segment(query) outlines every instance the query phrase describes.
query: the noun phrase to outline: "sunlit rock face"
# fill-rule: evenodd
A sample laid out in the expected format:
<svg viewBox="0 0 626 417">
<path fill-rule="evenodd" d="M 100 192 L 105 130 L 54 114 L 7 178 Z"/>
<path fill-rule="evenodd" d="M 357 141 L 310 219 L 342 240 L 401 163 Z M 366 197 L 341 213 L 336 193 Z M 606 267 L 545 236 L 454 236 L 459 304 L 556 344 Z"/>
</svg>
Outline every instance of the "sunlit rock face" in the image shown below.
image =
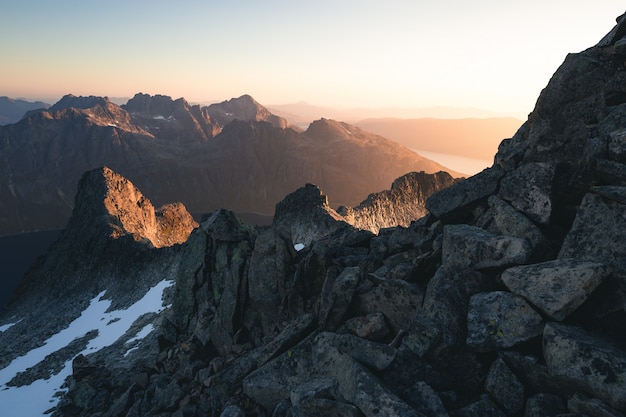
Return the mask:
<svg viewBox="0 0 626 417">
<path fill-rule="evenodd" d="M 399 226 L 407 227 L 412 222 L 424 217 L 428 212 L 425 206 L 426 200 L 435 193 L 446 188 L 455 183 L 455 179 L 446 172 L 439 172 L 432 174 L 422 172 L 409 173 L 395 180 L 390 189 L 371 194 L 361 203 L 355 207 L 340 207 L 338 211 L 348 223 L 359 229 L 364 229 L 376 233 L 383 228 Z"/>
</svg>

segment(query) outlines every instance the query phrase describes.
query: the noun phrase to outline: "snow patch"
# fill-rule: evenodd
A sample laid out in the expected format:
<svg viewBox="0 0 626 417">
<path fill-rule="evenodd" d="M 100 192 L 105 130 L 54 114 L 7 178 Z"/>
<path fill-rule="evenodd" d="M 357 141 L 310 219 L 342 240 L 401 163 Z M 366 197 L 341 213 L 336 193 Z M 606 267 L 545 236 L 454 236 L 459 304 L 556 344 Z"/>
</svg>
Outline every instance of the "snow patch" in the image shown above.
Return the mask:
<svg viewBox="0 0 626 417">
<path fill-rule="evenodd" d="M 1 333 L 7 330 L 15 325 L 21 321 L 21 320 L 18 321 L 14 323 L 10 323 L 5 325 L 0 326 L 0 333 Z"/>
<path fill-rule="evenodd" d="M 166 120 L 166 118 L 165 117 L 161 115 L 156 115 L 158 116 L 154 116 L 153 119 L 156 120 Z"/>
<path fill-rule="evenodd" d="M 148 291 L 142 298 L 125 310 L 107 311 L 111 305 L 111 301 L 102 299 L 107 291 L 102 292 L 92 299 L 88 307 L 65 329 L 47 339 L 44 344 L 15 359 L 7 366 L 0 370 L 0 402 L 3 414 L 18 417 L 42 416 L 49 410 L 57 405 L 60 399 L 58 394 L 68 391 L 62 387 L 65 380 L 72 372 L 72 359 L 66 361 L 61 371 L 47 379 L 39 379 L 29 385 L 18 387 L 6 386 L 17 374 L 40 363 L 49 355 L 65 347 L 74 340 L 82 337 L 91 331 L 96 330 L 98 335 L 89 341 L 86 347 L 79 355 L 93 353 L 112 344 L 125 334 L 137 319 L 146 313 L 159 313 L 170 306 L 164 306 L 162 300 L 164 290 L 173 285 L 173 281 L 163 280 Z M 154 328 L 148 324 L 130 341 L 137 341 L 149 334 Z"/>
<path fill-rule="evenodd" d="M 294 249 L 299 252 L 300 251 L 304 249 L 305 247 L 305 245 L 301 243 L 298 243 L 294 245 Z"/>
</svg>

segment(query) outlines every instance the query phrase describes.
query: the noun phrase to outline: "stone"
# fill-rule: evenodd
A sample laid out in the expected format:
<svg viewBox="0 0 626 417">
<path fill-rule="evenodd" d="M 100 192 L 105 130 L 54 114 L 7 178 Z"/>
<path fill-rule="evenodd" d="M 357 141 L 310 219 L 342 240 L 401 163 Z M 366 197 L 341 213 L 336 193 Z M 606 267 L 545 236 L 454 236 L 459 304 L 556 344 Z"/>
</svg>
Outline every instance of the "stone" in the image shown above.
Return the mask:
<svg viewBox="0 0 626 417">
<path fill-rule="evenodd" d="M 319 346 L 326 344 L 338 349 L 342 353 L 349 355 L 360 363 L 376 370 L 383 370 L 389 366 L 395 358 L 396 351 L 393 347 L 383 344 L 376 343 L 348 334 L 339 335 L 328 332 L 323 332 L 317 336 L 316 341 Z"/>
<path fill-rule="evenodd" d="M 626 265 L 623 265 L 622 261 L 626 255 L 626 242 L 623 238 L 626 227 L 626 206 L 615 201 L 593 193 L 588 193 L 583 198 L 571 228 L 562 245 L 558 258 L 572 258 L 603 263 L 613 268 L 614 272 L 622 276 L 626 276 Z"/>
<path fill-rule="evenodd" d="M 290 398 L 292 406 L 299 406 L 304 399 L 309 398 L 325 398 L 329 399 L 333 398 L 336 391 L 336 381 L 333 379 L 316 379 L 305 382 L 292 390 L 290 393 Z"/>
<path fill-rule="evenodd" d="M 442 254 L 442 264 L 446 263 L 480 269 L 509 266 L 526 263 L 531 254 L 531 247 L 526 239 L 516 237 L 491 234 L 480 228 L 468 225 L 446 225 L 444 228 Z"/>
<path fill-rule="evenodd" d="M 574 259 L 562 259 L 531 265 L 512 267 L 502 273 L 501 279 L 510 291 L 524 298 L 554 320 L 561 321 L 575 311 L 612 272 L 610 268 L 600 263 Z"/>
<path fill-rule="evenodd" d="M 325 398 L 306 398 L 300 403 L 299 408 L 304 416 L 314 416 L 337 417 L 360 417 L 359 409 L 353 405 Z"/>
<path fill-rule="evenodd" d="M 523 298 L 504 291 L 496 291 L 473 295 L 469 302 L 469 309 L 467 317 L 467 338 L 466 342 L 469 347 L 478 351 L 489 351 L 503 348 L 507 348 L 541 335 L 543 330 L 543 321 L 541 317 Z"/>
<path fill-rule="evenodd" d="M 507 415 L 500 409 L 491 401 L 487 395 L 483 395 L 479 400 L 464 407 L 455 411 L 452 416 L 459 417 L 504 417 Z"/>
<path fill-rule="evenodd" d="M 241 385 L 245 394 L 269 411 L 274 410 L 282 400 L 291 398 L 292 392 L 305 382 L 314 379 L 321 379 L 316 372 L 311 355 L 312 344 L 315 336 L 311 335 L 301 342 L 293 346 L 291 345 L 281 354 L 256 369 L 249 369 Z"/>
<path fill-rule="evenodd" d="M 550 417 L 567 413 L 567 408 L 564 400 L 562 397 L 552 394 L 541 393 L 531 396 L 526 402 L 525 412 L 524 417 Z"/>
<path fill-rule="evenodd" d="M 374 288 L 366 293 L 360 294 L 355 297 L 359 306 L 358 310 L 358 314 L 382 313 L 395 332 L 408 328 L 411 317 L 413 317 L 420 307 L 423 300 L 423 293 L 417 285 L 401 280 L 384 280 Z"/>
<path fill-rule="evenodd" d="M 382 385 L 378 379 L 352 358 L 321 340 L 320 344 L 315 342 L 313 349 L 313 359 L 319 372 L 337 380 L 339 394 L 348 402 L 353 404 L 367 417 L 379 417 L 382 411 L 387 417 L 420 417 L 415 411 L 398 397 Z"/>
<path fill-rule="evenodd" d="M 220 415 L 220 417 L 245 417 L 245 412 L 239 407 L 235 405 L 230 405 L 224 409 Z"/>
<path fill-rule="evenodd" d="M 434 321 L 419 314 L 412 319 L 408 330 L 402 341 L 402 345 L 409 349 L 419 357 L 423 357 L 441 338 L 442 332 L 438 324 Z"/>
<path fill-rule="evenodd" d="M 502 358 L 498 358 L 491 364 L 485 385 L 485 389 L 498 404 L 503 409 L 509 414 L 517 414 L 524 408 L 524 395 L 525 391 L 523 385 L 511 370 L 505 363 Z"/>
<path fill-rule="evenodd" d="M 336 278 L 333 273 L 328 273 L 321 292 L 319 312 L 319 324 L 322 329 L 329 330 L 335 330 L 343 320 L 343 318 L 347 311 L 352 301 L 353 295 L 357 287 L 361 273 L 360 267 L 346 267 Z"/>
<path fill-rule="evenodd" d="M 545 326 L 543 338 L 543 347 L 546 364 L 551 375 L 561 377 L 577 385 L 582 392 L 602 400 L 619 411 L 626 411 L 626 352 L 621 349 L 613 343 L 578 327 L 554 323 L 549 323 Z"/>
<path fill-rule="evenodd" d="M 502 169 L 498 167 L 488 168 L 477 174 L 471 177 L 456 183 L 430 196 L 426 201 L 426 209 L 431 213 L 438 218 L 447 220 L 458 218 L 464 218 L 471 209 L 473 205 L 477 204 L 479 201 L 496 192 L 500 179 L 504 173 Z"/>
<path fill-rule="evenodd" d="M 547 163 L 525 163 L 508 174 L 502 179 L 501 186 L 498 192 L 499 196 L 505 200 L 510 202 L 513 207 L 529 216 L 531 219 L 541 224 L 548 224 L 552 211 L 552 186 L 555 170 L 554 165 Z"/>
<path fill-rule="evenodd" d="M 493 219 L 499 231 L 504 235 L 522 238 L 526 239 L 534 250 L 541 250 L 545 240 L 544 236 L 537 226 L 527 217 L 514 208 L 509 204 L 496 195 L 489 197 L 488 202 L 493 214 Z"/>
<path fill-rule="evenodd" d="M 386 323 L 384 315 L 381 313 L 373 313 L 351 318 L 344 323 L 345 328 L 359 337 L 374 341 L 380 341 L 386 338 L 391 333 Z"/>
<path fill-rule="evenodd" d="M 418 381 L 403 392 L 402 397 L 405 401 L 419 413 L 429 417 L 448 417 L 448 414 L 439 396 L 433 388 L 423 381 Z"/>
<path fill-rule="evenodd" d="M 591 398 L 579 393 L 577 393 L 567 399 L 567 406 L 570 411 L 579 415 L 594 417 L 623 417 L 624 414 L 612 408 L 607 404 L 596 398 Z"/>
<path fill-rule="evenodd" d="M 433 348 L 437 350 L 443 350 L 465 345 L 467 333 L 467 315 L 470 297 L 474 294 L 490 290 L 493 284 L 487 275 L 468 268 L 459 267 L 452 265 L 442 265 L 428 284 L 425 294 L 423 304 L 419 314 L 437 324 L 442 333 L 441 339 Z"/>
</svg>

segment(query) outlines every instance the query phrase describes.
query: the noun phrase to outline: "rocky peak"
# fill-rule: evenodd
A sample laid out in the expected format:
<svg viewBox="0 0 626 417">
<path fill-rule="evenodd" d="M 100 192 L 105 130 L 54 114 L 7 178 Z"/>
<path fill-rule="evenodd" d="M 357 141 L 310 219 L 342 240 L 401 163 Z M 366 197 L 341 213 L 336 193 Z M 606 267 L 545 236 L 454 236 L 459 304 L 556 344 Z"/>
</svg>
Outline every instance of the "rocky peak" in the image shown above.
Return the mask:
<svg viewBox="0 0 626 417">
<path fill-rule="evenodd" d="M 115 239 L 125 236 L 131 236 L 136 242 L 147 242 L 155 247 L 163 247 L 184 242 L 193 228 L 198 226 L 181 203 L 167 205 L 156 210 L 150 201 L 128 180 L 107 167 L 103 167 L 86 173 L 79 182 L 73 215 L 75 222 L 84 219 L 88 222 L 97 219 L 109 229 L 108 237 Z"/>
<path fill-rule="evenodd" d="M 270 111 L 255 100 L 249 95 L 242 95 L 242 96 L 219 103 L 209 105 L 206 109 L 211 117 L 223 126 L 225 126 L 236 119 L 244 121 L 265 121 L 270 123 L 276 127 L 283 128 L 290 127 L 290 124 L 284 119 L 271 113 Z"/>
<path fill-rule="evenodd" d="M 361 131 L 361 129 L 343 122 L 337 121 L 330 119 L 322 118 L 312 122 L 304 133 L 317 138 L 336 138 L 345 136 L 346 134 L 351 135 L 353 131 Z"/>
<path fill-rule="evenodd" d="M 306 185 L 288 195 L 280 202 L 276 206 L 273 224 L 287 228 L 293 244 L 309 245 L 313 241 L 329 236 L 337 229 L 347 225 L 342 217 L 329 206 L 328 199 L 317 186 L 310 184 Z"/>
<path fill-rule="evenodd" d="M 88 109 L 97 106 L 101 106 L 105 107 L 112 104 L 107 97 L 91 96 L 75 96 L 72 94 L 68 94 L 63 97 L 56 103 L 48 108 L 49 112 L 53 112 L 71 108 L 82 109 Z"/>
<path fill-rule="evenodd" d="M 189 109 L 188 103 L 182 98 L 174 100 L 169 96 L 163 95 L 158 95 L 152 96 L 148 94 L 138 93 L 121 107 L 131 113 L 136 113 L 153 117 L 162 117 L 166 118 L 173 115 L 176 109 L 184 108 Z"/>
<path fill-rule="evenodd" d="M 422 171 L 409 173 L 395 180 L 390 189 L 371 194 L 361 203 L 355 207 L 340 207 L 336 210 L 348 223 L 357 228 L 368 230 L 376 234 L 383 228 L 399 226 L 407 227 L 413 222 L 425 216 L 428 212 L 425 207 L 426 200 L 432 195 L 454 184 L 456 180 L 449 174 L 443 171 L 433 174 L 428 174 Z"/>
</svg>

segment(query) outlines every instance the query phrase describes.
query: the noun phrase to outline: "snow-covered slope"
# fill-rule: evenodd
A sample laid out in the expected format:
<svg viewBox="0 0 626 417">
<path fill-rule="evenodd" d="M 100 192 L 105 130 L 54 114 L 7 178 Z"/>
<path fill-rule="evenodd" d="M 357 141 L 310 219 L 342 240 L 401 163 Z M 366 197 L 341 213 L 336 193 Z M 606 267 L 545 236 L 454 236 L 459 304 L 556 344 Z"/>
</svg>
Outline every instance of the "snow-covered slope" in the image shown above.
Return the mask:
<svg viewBox="0 0 626 417">
<path fill-rule="evenodd" d="M 124 355 L 132 354 L 154 327 L 152 323 L 154 317 L 168 308 L 163 302 L 164 290 L 172 286 L 174 281 L 162 280 L 148 291 L 143 297 L 126 309 L 110 310 L 112 302 L 108 298 L 105 290 L 93 298 L 86 309 L 64 329 L 45 340 L 42 345 L 16 358 L 0 370 L 0 400 L 3 415 L 18 417 L 31 417 L 43 415 L 57 405 L 60 399 L 59 394 L 67 391 L 63 386 L 67 377 L 72 374 L 72 361 L 79 355 L 92 354 L 117 342 L 122 342 L 127 349 Z M 0 332 L 4 333 L 9 329 L 22 333 L 29 332 L 25 322 L 18 319 L 14 322 L 0 325 Z M 151 322 L 140 326 L 135 325 L 147 315 L 153 315 Z M 61 369 L 52 365 L 60 359 L 64 361 Z"/>
</svg>

